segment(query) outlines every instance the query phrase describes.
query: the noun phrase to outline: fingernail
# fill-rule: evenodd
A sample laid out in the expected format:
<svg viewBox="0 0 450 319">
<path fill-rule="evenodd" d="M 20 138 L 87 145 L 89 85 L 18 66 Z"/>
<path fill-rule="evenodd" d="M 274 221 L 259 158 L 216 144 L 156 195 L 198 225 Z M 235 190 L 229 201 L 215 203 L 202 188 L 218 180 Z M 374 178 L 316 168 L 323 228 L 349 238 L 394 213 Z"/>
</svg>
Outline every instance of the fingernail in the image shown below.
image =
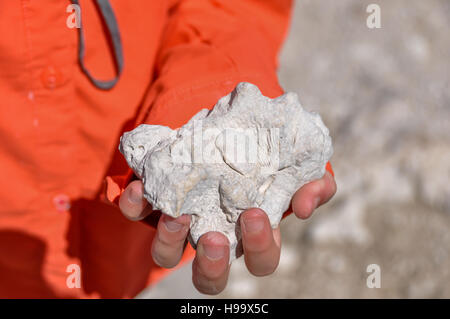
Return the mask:
<svg viewBox="0 0 450 319">
<path fill-rule="evenodd" d="M 207 237 L 209 243 L 203 243 L 199 246 L 200 250 L 200 253 L 203 254 L 209 259 L 213 261 L 216 261 L 225 257 L 227 253 L 228 247 L 227 243 L 223 240 L 224 238 L 215 234 L 208 234 L 204 235 Z"/>
<path fill-rule="evenodd" d="M 245 216 L 243 222 L 244 220 L 244 227 L 246 232 L 252 234 L 256 234 L 262 231 L 264 227 L 264 220 L 261 218 L 260 213 L 254 213 L 250 216 Z"/>
<path fill-rule="evenodd" d="M 165 216 L 164 219 L 164 224 L 166 228 L 169 232 L 176 232 L 180 230 L 181 230 L 184 225 L 174 220 L 167 216 Z"/>
<path fill-rule="evenodd" d="M 131 188 L 129 197 L 128 198 L 130 202 L 131 203 L 135 205 L 140 204 L 142 201 L 142 194 L 137 193 L 137 191 L 133 188 Z"/>
</svg>

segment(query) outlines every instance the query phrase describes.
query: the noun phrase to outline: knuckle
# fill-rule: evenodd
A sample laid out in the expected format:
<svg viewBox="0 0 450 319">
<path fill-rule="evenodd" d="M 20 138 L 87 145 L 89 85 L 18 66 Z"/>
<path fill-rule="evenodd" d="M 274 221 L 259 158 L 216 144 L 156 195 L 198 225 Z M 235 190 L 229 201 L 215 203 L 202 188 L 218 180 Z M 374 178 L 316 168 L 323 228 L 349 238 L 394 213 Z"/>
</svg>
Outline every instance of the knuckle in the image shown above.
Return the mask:
<svg viewBox="0 0 450 319">
<path fill-rule="evenodd" d="M 186 234 L 180 231 L 175 233 L 165 234 L 163 232 L 159 231 L 158 230 L 157 239 L 160 243 L 161 244 L 167 247 L 177 248 L 183 246 L 185 238 L 186 238 Z"/>
<path fill-rule="evenodd" d="M 156 239 L 154 240 L 152 247 L 152 252 L 151 252 L 153 260 L 158 266 L 166 268 L 172 268 L 176 266 L 181 259 L 182 251 L 182 246 L 175 248 L 165 245 Z"/>
<path fill-rule="evenodd" d="M 152 253 L 152 257 L 154 262 L 159 266 L 165 268 L 172 268 L 176 266 L 178 264 L 179 258 L 176 257 L 172 255 L 164 255 L 154 249 Z"/>
</svg>

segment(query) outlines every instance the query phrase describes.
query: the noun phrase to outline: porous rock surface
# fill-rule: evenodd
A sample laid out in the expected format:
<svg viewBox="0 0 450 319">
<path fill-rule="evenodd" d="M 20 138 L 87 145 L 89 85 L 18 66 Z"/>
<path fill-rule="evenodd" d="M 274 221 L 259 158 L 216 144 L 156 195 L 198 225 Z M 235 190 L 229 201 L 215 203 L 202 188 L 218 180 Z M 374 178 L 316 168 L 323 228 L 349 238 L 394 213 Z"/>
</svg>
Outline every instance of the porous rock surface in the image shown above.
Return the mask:
<svg viewBox="0 0 450 319">
<path fill-rule="evenodd" d="M 328 129 L 324 125 L 319 115 L 303 109 L 296 93 L 287 93 L 275 99 L 264 97 L 256 86 L 246 82 L 238 84 L 231 93 L 221 98 L 212 110 L 204 109 L 199 112 L 184 126 L 176 130 L 161 126 L 143 124 L 122 136 L 119 148 L 129 165 L 144 183 L 144 196 L 154 208 L 174 218 L 186 214 L 191 214 L 190 241 L 194 247 L 201 236 L 210 231 L 217 231 L 226 235 L 230 243 L 230 262 L 241 254 L 240 241 L 239 215 L 248 208 L 257 207 L 265 211 L 273 228 L 277 227 L 283 214 L 288 208 L 292 197 L 296 190 L 309 181 L 323 177 L 325 166 L 333 151 Z"/>
</svg>

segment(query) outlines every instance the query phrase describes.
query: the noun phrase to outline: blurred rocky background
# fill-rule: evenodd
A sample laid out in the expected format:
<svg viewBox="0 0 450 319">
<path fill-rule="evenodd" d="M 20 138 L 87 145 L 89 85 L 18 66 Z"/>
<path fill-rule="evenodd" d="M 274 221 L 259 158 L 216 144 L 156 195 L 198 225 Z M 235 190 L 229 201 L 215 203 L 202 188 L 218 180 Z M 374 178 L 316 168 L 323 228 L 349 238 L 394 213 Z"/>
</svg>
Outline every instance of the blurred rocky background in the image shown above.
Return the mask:
<svg viewBox="0 0 450 319">
<path fill-rule="evenodd" d="M 291 29 L 280 59 L 280 81 L 285 90 L 297 92 L 305 109 L 320 112 L 333 137 L 335 153 L 332 159 L 339 191 L 332 201 L 322 207 L 307 221 L 301 221 L 292 216 L 282 222 L 283 245 L 280 266 L 272 276 L 257 278 L 248 273 L 242 259 L 233 264 L 227 289 L 217 297 L 226 298 L 411 298 L 450 297 L 450 0 L 339 0 L 301 0 L 296 3 Z M 196 292 L 191 283 L 190 264 L 172 275 L 155 287 L 145 291 L 140 297 L 151 298 L 181 298 L 206 297 Z M 381 29 L 368 29 L 366 7 L 373 2 L 381 7 Z M 369 264 L 378 264 L 381 270 L 381 288 L 369 289 L 366 284 Z"/>
</svg>

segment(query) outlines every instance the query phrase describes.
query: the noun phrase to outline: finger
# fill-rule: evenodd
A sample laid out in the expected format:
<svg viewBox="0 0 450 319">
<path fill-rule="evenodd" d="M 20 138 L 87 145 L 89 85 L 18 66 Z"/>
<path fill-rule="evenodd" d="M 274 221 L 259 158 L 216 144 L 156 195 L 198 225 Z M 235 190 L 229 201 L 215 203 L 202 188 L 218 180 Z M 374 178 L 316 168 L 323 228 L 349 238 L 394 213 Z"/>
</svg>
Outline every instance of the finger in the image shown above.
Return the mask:
<svg viewBox="0 0 450 319">
<path fill-rule="evenodd" d="M 190 222 L 190 215 L 183 215 L 177 218 L 173 218 L 167 215 L 163 214 L 159 220 L 156 233 L 152 243 L 152 256 L 155 263 L 164 268 L 171 268 L 177 265 L 181 258 L 185 245 L 186 238 L 188 234 Z"/>
<path fill-rule="evenodd" d="M 192 266 L 193 282 L 198 291 L 205 294 L 215 295 L 219 293 L 226 287 L 229 271 L 229 243 L 226 236 L 217 232 L 210 232 L 203 235 L 199 240 L 197 246 L 197 252 Z"/>
<path fill-rule="evenodd" d="M 143 196 L 143 185 L 141 181 L 136 180 L 132 182 L 126 187 L 119 200 L 119 206 L 124 216 L 131 220 L 135 221 L 140 220 L 144 218 L 152 212 L 151 207 Z"/>
<path fill-rule="evenodd" d="M 267 215 L 261 209 L 253 208 L 244 212 L 241 216 L 240 222 L 242 233 L 242 240 L 245 262 L 249 271 L 256 276 L 263 276 L 268 275 L 274 272 L 278 265 L 280 256 L 280 240 L 279 229 L 274 231 L 272 229 Z"/>
<path fill-rule="evenodd" d="M 319 206 L 329 201 L 333 196 L 336 192 L 337 186 L 334 178 L 327 170 L 324 176 L 320 179 L 309 183 L 301 187 L 294 195 L 292 201 L 292 209 L 295 214 L 298 218 L 305 219 L 311 216 L 312 212 Z"/>
</svg>

